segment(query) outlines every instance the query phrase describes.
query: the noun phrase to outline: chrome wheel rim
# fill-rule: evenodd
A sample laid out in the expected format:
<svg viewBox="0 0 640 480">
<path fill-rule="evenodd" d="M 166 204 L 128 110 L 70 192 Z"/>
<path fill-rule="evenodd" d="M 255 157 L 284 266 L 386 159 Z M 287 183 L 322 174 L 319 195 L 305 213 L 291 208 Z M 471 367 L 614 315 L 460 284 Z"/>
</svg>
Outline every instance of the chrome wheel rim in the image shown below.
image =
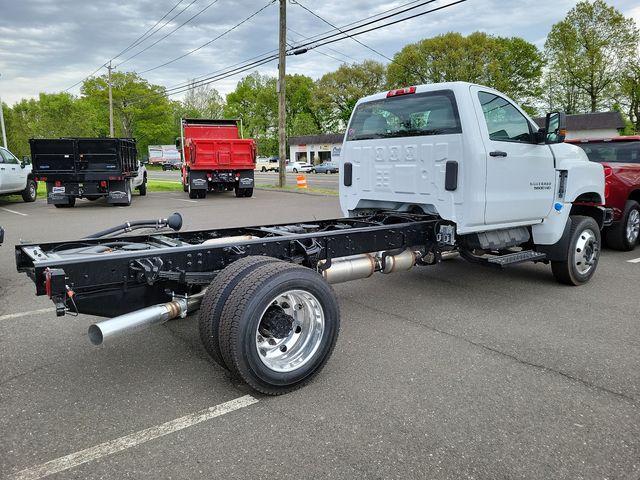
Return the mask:
<svg viewBox="0 0 640 480">
<path fill-rule="evenodd" d="M 30 196 L 30 198 L 35 198 L 36 194 L 36 189 L 33 184 L 30 184 L 29 190 Z"/>
<path fill-rule="evenodd" d="M 263 312 L 255 332 L 255 345 L 258 356 L 263 364 L 272 371 L 283 373 L 292 372 L 306 365 L 314 356 L 321 344 L 325 326 L 325 317 L 323 309 L 317 298 L 309 292 L 302 290 L 288 290 L 272 299 L 269 305 Z"/>
<path fill-rule="evenodd" d="M 577 271 L 581 274 L 588 274 L 594 266 L 599 254 L 599 244 L 595 232 L 591 229 L 585 229 L 580 234 L 574 250 L 574 263 Z"/>
<path fill-rule="evenodd" d="M 627 239 L 630 244 L 634 244 L 638 239 L 640 232 L 640 211 L 633 209 L 629 214 L 626 227 L 626 235 Z"/>
</svg>

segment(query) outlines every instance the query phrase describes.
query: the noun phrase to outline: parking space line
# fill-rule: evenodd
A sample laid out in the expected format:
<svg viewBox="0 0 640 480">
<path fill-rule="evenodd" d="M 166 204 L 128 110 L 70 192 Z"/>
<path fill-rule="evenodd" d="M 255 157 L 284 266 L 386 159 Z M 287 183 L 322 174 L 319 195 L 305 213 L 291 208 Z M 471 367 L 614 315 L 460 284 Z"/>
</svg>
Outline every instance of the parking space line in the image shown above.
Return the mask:
<svg viewBox="0 0 640 480">
<path fill-rule="evenodd" d="M 179 201 L 194 203 L 199 203 L 195 200 L 183 199 L 176 199 Z"/>
<path fill-rule="evenodd" d="M 219 405 L 152 427 L 91 447 L 19 472 L 10 477 L 16 480 L 27 480 L 38 479 L 67 470 L 75 467 L 128 449 L 147 442 L 187 428 L 203 422 L 251 405 L 257 403 L 257 399 L 249 395 L 246 395 Z"/>
<path fill-rule="evenodd" d="M 636 258 L 636 259 L 629 260 L 626 262 L 631 263 L 640 263 L 640 258 Z"/>
<path fill-rule="evenodd" d="M 9 208 L 0 207 L 0 210 L 3 210 L 7 212 L 22 216 L 28 216 L 28 214 L 23 213 L 8 209 Z"/>
<path fill-rule="evenodd" d="M 52 312 L 55 310 L 52 308 L 45 308 L 31 311 L 21 312 L 9 314 L 1 315 L 0 317 L 0 321 L 12 319 L 44 313 Z"/>
</svg>

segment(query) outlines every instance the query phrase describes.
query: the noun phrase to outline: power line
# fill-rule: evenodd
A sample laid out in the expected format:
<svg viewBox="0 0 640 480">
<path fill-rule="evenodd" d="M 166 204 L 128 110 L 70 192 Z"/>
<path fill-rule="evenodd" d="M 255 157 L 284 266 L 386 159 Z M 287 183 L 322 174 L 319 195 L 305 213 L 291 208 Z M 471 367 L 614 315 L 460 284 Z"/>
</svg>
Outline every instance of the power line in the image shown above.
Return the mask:
<svg viewBox="0 0 640 480">
<path fill-rule="evenodd" d="M 341 33 L 346 33 L 335 25 L 330 22 L 311 10 L 307 7 L 296 0 L 291 1 L 312 15 Z M 386 55 L 357 39 L 352 36 L 345 34 L 354 41 L 364 47 L 382 57 L 394 63 L 394 60 Z"/>
<path fill-rule="evenodd" d="M 358 60 L 344 53 L 330 47 L 327 47 L 327 50 L 344 57 L 354 61 L 354 62 L 358 62 Z M 302 38 L 302 40 L 307 40 L 310 38 L 290 28 L 286 28 L 291 32 L 297 35 Z M 322 52 L 318 52 L 320 53 L 343 63 L 345 63 L 344 60 L 337 58 Z M 294 43 L 301 41 L 301 40 L 295 40 Z M 292 47 L 293 49 L 293 45 L 289 45 Z"/>
<path fill-rule="evenodd" d="M 224 36 L 242 25 L 260 13 L 276 1 L 274 0 L 269 0 L 269 2 L 238 23 L 233 26 L 217 36 L 211 40 L 190 51 L 175 58 L 166 62 L 156 66 L 139 72 L 141 74 L 149 72 L 160 68 L 168 65 L 188 56 L 205 47 L 211 44 L 220 38 Z"/>
<path fill-rule="evenodd" d="M 466 0 L 458 0 L 451 3 L 444 5 L 422 12 L 374 27 L 351 34 L 351 37 L 360 35 L 409 20 L 453 6 L 468 1 Z M 314 45 L 314 41 L 303 45 L 298 45 L 292 53 L 295 54 L 305 53 L 307 50 L 333 43 L 349 38 L 347 35 L 339 38 L 332 38 L 340 35 L 339 33 L 337 34 L 330 35 L 321 40 L 327 40 L 322 43 L 318 43 Z M 379 21 L 379 20 L 343 31 L 343 33 L 348 31 L 357 29 Z M 432 3 L 437 0 L 430 0 L 424 4 Z M 404 13 L 405 12 L 400 12 L 397 14 Z M 394 15 L 389 15 L 387 18 Z"/>
<path fill-rule="evenodd" d="M 160 23 L 163 20 L 185 0 L 179 0 L 176 4 L 159 19 L 152 27 L 147 30 L 140 36 L 135 40 L 128 46 L 110 59 L 114 60 L 152 36 L 166 26 L 167 22 L 160 28 L 149 35 L 148 34 L 154 30 Z"/>
<path fill-rule="evenodd" d="M 142 41 L 138 42 L 141 38 L 145 36 L 148 32 L 154 28 L 165 18 L 179 5 L 185 0 L 180 0 L 177 4 L 166 13 L 154 26 L 126 48 L 115 56 L 110 59 L 112 60 L 118 57 L 130 49 L 137 44 L 143 43 Z M 86 80 L 94 75 L 103 68 L 107 66 L 108 62 L 105 63 L 96 68 L 93 72 L 87 75 L 77 82 L 72 85 L 63 91 L 67 92 Z M 166 22 L 157 30 L 147 38 L 151 36 L 161 30 L 169 23 L 176 18 L 192 5 L 197 0 L 193 0 L 192 2 Z"/>
<path fill-rule="evenodd" d="M 217 82 L 260 66 L 277 59 L 278 55 L 269 55 L 239 67 L 228 70 L 222 73 L 205 78 L 196 82 L 192 82 L 181 86 L 177 86 L 171 89 L 166 89 L 162 92 L 150 93 L 132 100 L 135 101 L 146 96 L 157 94 L 171 96 L 186 92 L 191 88 L 195 88 Z M 361 31 L 351 34 L 351 36 L 359 35 L 380 29 L 392 25 L 419 17 L 454 6 L 455 5 L 466 2 L 468 0 L 459 0 L 422 12 L 392 21 Z M 312 46 L 305 51 L 350 38 L 337 33 L 332 35 L 327 36 L 322 43 L 310 43 Z M 287 55 L 295 55 L 299 53 L 301 46 L 288 50 Z M 357 29 L 378 22 L 381 18 L 377 21 L 374 21 L 349 30 Z M 432 3 L 437 0 L 431 0 L 423 4 Z M 404 13 L 408 10 L 396 13 L 399 14 Z M 391 15 L 384 18 L 389 18 L 396 15 Z M 332 38 L 339 36 L 339 38 Z"/>
<path fill-rule="evenodd" d="M 126 59 L 119 63 L 117 67 L 119 67 L 130 60 L 138 56 L 151 48 L 174 33 L 185 25 L 189 23 L 203 13 L 209 8 L 220 0 L 214 0 L 208 4 L 208 5 L 181 24 L 162 37 L 143 49 L 139 51 L 133 55 L 126 58 Z M 185 9 L 192 5 L 197 0 L 193 0 Z"/>
</svg>

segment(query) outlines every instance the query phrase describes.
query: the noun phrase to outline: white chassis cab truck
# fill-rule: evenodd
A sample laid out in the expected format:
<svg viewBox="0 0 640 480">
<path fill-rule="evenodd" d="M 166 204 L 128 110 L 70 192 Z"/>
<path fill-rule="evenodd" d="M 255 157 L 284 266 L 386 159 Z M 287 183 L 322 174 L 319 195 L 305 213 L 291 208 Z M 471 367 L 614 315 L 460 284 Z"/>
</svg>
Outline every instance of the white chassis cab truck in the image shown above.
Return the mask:
<svg viewBox="0 0 640 480">
<path fill-rule="evenodd" d="M 61 242 L 16 245 L 16 266 L 34 281 L 37 295 L 49 295 L 59 316 L 69 312 L 111 317 L 89 326 L 89 339 L 96 345 L 113 341 L 119 335 L 181 317 L 198 310 L 199 333 L 205 349 L 215 361 L 261 393 L 277 395 L 299 388 L 316 375 L 330 356 L 338 336 L 340 317 L 337 298 L 330 284 L 435 264 L 448 252 L 459 252 L 466 260 L 496 267 L 527 261 L 550 263 L 558 281 L 575 286 L 587 282 L 596 271 L 600 250 L 600 230 L 607 216 L 602 206 L 604 183 L 603 167 L 590 161 L 579 147 L 562 143 L 564 116 L 558 113 L 547 115 L 547 128 L 539 130 L 523 110 L 499 92 L 465 82 L 404 88 L 371 96 L 358 101 L 345 136 L 340 171 L 340 200 L 346 217 L 326 220 L 181 232 L 182 218 L 176 213 L 165 219 L 131 221 L 84 238 Z M 119 237 L 121 233 L 141 228 L 168 229 L 175 231 Z"/>
<path fill-rule="evenodd" d="M 454 82 L 410 87 L 377 94 L 359 100 L 351 117 L 344 141 L 340 174 L 340 202 L 344 214 L 354 218 L 374 210 L 417 211 L 436 216 L 451 223 L 440 228 L 439 235 L 469 261 L 503 266 L 524 261 L 550 261 L 553 273 L 560 282 L 575 285 L 587 282 L 596 270 L 601 244 L 600 231 L 609 212 L 604 209 L 604 174 L 601 166 L 589 160 L 580 148 L 564 143 L 564 114 L 556 113 L 547 115 L 547 127 L 542 129 L 514 102 L 503 94 L 487 87 L 461 82 Z"/>
</svg>

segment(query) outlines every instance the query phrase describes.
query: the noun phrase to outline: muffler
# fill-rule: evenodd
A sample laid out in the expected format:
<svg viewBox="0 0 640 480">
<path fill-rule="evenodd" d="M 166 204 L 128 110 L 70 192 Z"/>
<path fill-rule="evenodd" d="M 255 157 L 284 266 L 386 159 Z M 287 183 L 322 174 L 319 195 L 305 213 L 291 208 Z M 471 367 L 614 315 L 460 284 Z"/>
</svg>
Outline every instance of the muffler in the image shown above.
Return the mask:
<svg viewBox="0 0 640 480">
<path fill-rule="evenodd" d="M 186 298 L 177 298 L 170 302 L 165 303 L 148 307 L 116 317 L 93 324 L 88 328 L 88 335 L 92 344 L 99 345 L 116 337 L 156 325 L 164 323 L 175 318 L 181 317 L 194 310 L 198 309 L 204 295 L 204 291 Z"/>
<path fill-rule="evenodd" d="M 375 271 L 380 271 L 385 274 L 409 270 L 414 266 L 418 258 L 418 253 L 407 249 L 399 253 L 395 254 L 384 252 L 362 254 L 332 259 L 330 267 L 326 269 L 321 269 L 326 263 L 325 259 L 318 263 L 322 274 L 328 283 L 335 284 L 358 279 L 369 278 Z"/>
</svg>

